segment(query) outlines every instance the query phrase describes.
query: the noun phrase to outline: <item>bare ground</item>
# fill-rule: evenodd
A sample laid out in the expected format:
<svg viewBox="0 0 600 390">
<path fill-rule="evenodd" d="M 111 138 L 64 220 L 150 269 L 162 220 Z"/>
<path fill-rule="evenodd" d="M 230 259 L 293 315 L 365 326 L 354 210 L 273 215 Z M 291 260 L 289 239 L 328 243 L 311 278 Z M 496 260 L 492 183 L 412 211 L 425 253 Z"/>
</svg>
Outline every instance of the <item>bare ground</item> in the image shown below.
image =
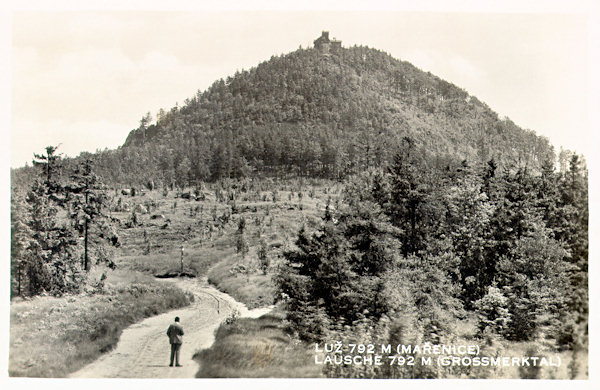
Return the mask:
<svg viewBox="0 0 600 390">
<path fill-rule="evenodd" d="M 268 312 L 271 308 L 262 308 L 251 310 L 228 295 L 217 290 L 208 284 L 206 279 L 192 279 L 176 278 L 164 283 L 174 283 L 183 290 L 194 294 L 195 300 L 190 306 L 152 317 L 146 319 L 125 329 L 122 334 L 116 348 L 80 370 L 69 376 L 73 378 L 194 378 L 200 366 L 191 358 L 197 351 L 210 347 L 214 341 L 214 331 L 234 310 L 238 310 L 241 317 L 258 317 Z M 185 333 L 180 354 L 180 363 L 184 367 L 169 367 L 170 347 L 166 331 L 175 316 L 179 316 Z"/>
</svg>

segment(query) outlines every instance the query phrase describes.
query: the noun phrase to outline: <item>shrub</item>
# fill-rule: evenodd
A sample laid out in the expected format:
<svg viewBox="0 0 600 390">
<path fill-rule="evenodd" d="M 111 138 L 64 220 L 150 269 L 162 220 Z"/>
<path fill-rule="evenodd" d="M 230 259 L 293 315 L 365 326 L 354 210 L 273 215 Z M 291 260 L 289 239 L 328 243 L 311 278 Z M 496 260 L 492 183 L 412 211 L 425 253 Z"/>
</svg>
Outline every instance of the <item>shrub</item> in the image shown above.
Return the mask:
<svg viewBox="0 0 600 390">
<path fill-rule="evenodd" d="M 235 323 L 240 317 L 240 312 L 236 309 L 234 309 L 224 321 L 225 324 L 230 325 Z"/>
<path fill-rule="evenodd" d="M 481 335 L 487 328 L 499 334 L 503 334 L 507 331 L 508 325 L 511 320 L 511 315 L 508 309 L 508 298 L 503 294 L 501 290 L 494 286 L 489 286 L 487 294 L 483 297 L 475 302 L 474 305 L 478 318 L 478 328 Z"/>
<path fill-rule="evenodd" d="M 259 266 L 264 275 L 265 274 L 266 274 L 268 269 L 270 265 L 270 260 L 268 256 L 268 248 L 265 240 L 261 238 L 260 244 L 257 255 L 258 255 L 259 262 Z"/>
</svg>

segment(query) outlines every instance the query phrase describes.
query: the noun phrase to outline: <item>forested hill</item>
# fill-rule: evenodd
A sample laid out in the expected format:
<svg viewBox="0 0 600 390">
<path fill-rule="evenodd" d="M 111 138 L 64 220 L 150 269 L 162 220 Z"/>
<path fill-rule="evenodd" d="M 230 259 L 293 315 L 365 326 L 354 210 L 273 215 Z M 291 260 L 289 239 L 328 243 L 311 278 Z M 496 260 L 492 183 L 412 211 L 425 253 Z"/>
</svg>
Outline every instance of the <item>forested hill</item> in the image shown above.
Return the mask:
<svg viewBox="0 0 600 390">
<path fill-rule="evenodd" d="M 554 155 L 548 140 L 528 130 L 523 130 L 508 119 L 502 119 L 486 105 L 460 88 L 406 62 L 398 60 L 379 50 L 354 46 L 325 54 L 315 48 L 299 49 L 286 55 L 276 56 L 254 68 L 217 81 L 208 89 L 185 101 L 183 105 L 156 114 L 156 125 L 149 114 L 140 121 L 140 127 L 130 133 L 124 145 L 117 150 L 98 153 L 97 170 L 109 182 L 133 183 L 153 181 L 157 183 L 184 185 L 227 177 L 241 177 L 253 174 L 277 175 L 290 174 L 337 178 L 363 170 L 367 166 L 379 166 L 391 162 L 402 139 L 410 136 L 422 154 L 441 164 L 465 159 L 473 164 L 487 161 L 493 157 L 500 166 L 511 164 L 526 165 L 534 169 L 545 159 Z"/>
</svg>

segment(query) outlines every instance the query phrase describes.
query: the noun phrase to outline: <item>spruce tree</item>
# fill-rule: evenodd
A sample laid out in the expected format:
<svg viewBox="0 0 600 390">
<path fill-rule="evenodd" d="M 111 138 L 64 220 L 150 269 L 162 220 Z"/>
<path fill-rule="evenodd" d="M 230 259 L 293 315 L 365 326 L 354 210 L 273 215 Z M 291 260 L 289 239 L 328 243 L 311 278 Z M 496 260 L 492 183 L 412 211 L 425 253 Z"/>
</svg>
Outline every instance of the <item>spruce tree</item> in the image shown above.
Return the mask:
<svg viewBox="0 0 600 390">
<path fill-rule="evenodd" d="M 113 244 L 118 244 L 118 239 L 112 231 L 106 221 L 107 219 L 103 212 L 107 199 L 104 187 L 99 178 L 93 171 L 93 163 L 90 158 L 86 158 L 78 164 L 71 175 L 71 181 L 66 187 L 70 203 L 70 215 L 74 228 L 83 238 L 84 251 L 82 264 L 85 271 L 89 271 L 90 267 L 90 254 L 92 235 L 96 238 L 104 238 Z M 102 245 L 96 241 L 95 245 Z M 109 266 L 113 262 L 109 260 Z"/>
<path fill-rule="evenodd" d="M 578 315 L 578 322 L 583 322 L 587 320 L 588 306 L 588 247 L 589 243 L 588 232 L 589 216 L 588 193 L 588 182 L 587 171 L 580 155 L 573 154 L 570 159 L 568 171 L 563 174 L 560 182 L 559 189 L 561 198 L 563 234 L 558 237 L 566 242 L 570 253 L 570 261 L 574 268 L 569 277 L 574 288 L 570 301 L 570 306 Z"/>
<path fill-rule="evenodd" d="M 60 181 L 61 167 L 62 167 L 60 155 L 55 154 L 57 148 L 50 146 L 46 148 L 47 155 L 35 155 L 34 166 L 40 167 L 42 179 L 35 182 L 27 195 L 26 200 L 30 209 L 30 217 L 27 223 L 32 233 L 32 239 L 27 249 L 29 263 L 27 276 L 29 280 L 29 294 L 35 295 L 45 291 L 58 295 L 79 289 L 82 279 L 81 272 L 76 260 L 76 249 L 77 241 L 69 227 L 64 224 L 58 224 L 62 216 L 59 208 L 65 205 L 66 201 L 64 188 Z"/>
</svg>

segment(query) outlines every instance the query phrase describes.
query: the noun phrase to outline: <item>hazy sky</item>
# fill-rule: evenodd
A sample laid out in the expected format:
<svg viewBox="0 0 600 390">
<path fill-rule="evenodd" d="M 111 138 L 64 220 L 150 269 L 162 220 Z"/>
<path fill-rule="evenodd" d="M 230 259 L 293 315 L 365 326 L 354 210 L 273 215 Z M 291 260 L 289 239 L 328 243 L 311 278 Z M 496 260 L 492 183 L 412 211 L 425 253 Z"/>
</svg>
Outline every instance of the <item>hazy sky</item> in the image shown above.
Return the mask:
<svg viewBox="0 0 600 390">
<path fill-rule="evenodd" d="M 129 12 L 85 12 L 27 11 L 14 13 L 12 18 L 11 167 L 22 166 L 47 145 L 61 144 L 59 151 L 73 157 L 80 152 L 119 146 L 148 110 L 154 116 L 160 108 L 168 109 L 206 88 L 214 81 L 234 74 L 236 70 L 248 69 L 271 57 L 308 46 L 326 29 L 346 46 L 360 44 L 379 49 L 457 85 L 486 103 L 501 116 L 507 116 L 520 126 L 547 136 L 556 147 L 561 146 L 588 154 L 593 150 L 588 122 L 591 62 L 588 53 L 589 19 L 582 13 L 499 13 L 360 11 L 205 11 L 190 12 L 141 11 Z"/>
</svg>

